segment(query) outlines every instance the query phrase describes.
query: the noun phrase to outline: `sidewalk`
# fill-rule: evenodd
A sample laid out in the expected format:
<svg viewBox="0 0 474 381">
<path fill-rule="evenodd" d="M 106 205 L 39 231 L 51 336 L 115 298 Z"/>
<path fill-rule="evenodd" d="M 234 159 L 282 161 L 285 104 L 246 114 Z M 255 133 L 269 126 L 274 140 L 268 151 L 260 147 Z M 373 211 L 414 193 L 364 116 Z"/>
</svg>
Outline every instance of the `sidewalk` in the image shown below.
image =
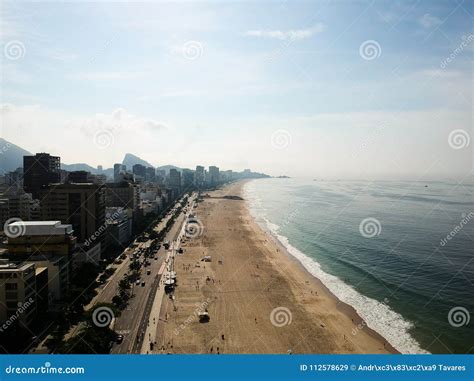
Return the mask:
<svg viewBox="0 0 474 381">
<path fill-rule="evenodd" d="M 185 216 L 183 224 L 175 241 L 171 242 L 171 247 L 164 262 L 159 270 L 158 275 L 162 275 L 161 278 L 159 287 L 156 293 L 152 308 L 150 314 L 148 323 L 140 353 L 143 354 L 148 354 L 159 353 L 156 343 L 157 329 L 163 299 L 165 295 L 164 288 L 165 288 L 163 283 L 166 278 L 166 274 L 169 274 L 168 265 L 173 261 L 177 251 L 179 249 L 182 238 L 185 234 L 187 220 L 194 206 L 194 202 L 191 208 Z M 153 341 L 154 346 L 152 351 L 150 345 Z M 174 269 L 172 265 L 170 269 Z"/>
</svg>

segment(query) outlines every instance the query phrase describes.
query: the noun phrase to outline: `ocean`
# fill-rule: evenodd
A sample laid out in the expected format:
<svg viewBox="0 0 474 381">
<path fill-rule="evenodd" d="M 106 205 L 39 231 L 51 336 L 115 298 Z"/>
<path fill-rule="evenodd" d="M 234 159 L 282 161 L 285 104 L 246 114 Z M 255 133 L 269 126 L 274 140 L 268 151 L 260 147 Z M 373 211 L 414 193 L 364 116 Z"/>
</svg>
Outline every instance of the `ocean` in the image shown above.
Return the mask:
<svg viewBox="0 0 474 381">
<path fill-rule="evenodd" d="M 252 214 L 263 228 L 275 235 L 308 271 L 318 278 L 341 300 L 354 307 L 369 327 L 380 333 L 401 353 L 474 353 L 474 185 L 454 182 L 366 181 L 348 181 L 301 179 L 271 179 L 251 180 L 245 186 L 245 196 Z M 357 329 L 352 332 L 353 340 L 357 340 Z"/>
</svg>

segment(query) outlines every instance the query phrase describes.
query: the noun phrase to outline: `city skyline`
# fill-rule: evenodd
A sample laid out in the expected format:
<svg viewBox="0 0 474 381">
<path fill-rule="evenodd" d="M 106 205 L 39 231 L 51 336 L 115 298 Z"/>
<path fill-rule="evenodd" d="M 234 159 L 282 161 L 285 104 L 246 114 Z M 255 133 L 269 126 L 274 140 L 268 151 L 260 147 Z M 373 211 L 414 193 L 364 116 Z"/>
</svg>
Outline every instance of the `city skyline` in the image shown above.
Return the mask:
<svg viewBox="0 0 474 381">
<path fill-rule="evenodd" d="M 470 58 L 472 54 L 471 14 L 464 3 L 439 2 L 435 5 L 412 2 L 340 4 L 313 3 L 235 4 L 196 3 L 192 4 L 146 3 L 43 4 L 6 2 L 2 10 L 1 40 L 3 48 L 2 60 L 1 137 L 32 152 L 48 152 L 60 156 L 65 163 L 87 163 L 92 166 L 113 167 L 128 151 L 157 166 L 168 164 L 190 168 L 201 165 L 241 170 L 247 168 L 273 175 L 325 177 L 399 178 L 463 178 L 470 172 L 472 148 Z M 462 149 L 453 149 L 453 136 L 464 141 Z M 83 17 L 88 19 L 87 28 L 80 25 Z"/>
</svg>

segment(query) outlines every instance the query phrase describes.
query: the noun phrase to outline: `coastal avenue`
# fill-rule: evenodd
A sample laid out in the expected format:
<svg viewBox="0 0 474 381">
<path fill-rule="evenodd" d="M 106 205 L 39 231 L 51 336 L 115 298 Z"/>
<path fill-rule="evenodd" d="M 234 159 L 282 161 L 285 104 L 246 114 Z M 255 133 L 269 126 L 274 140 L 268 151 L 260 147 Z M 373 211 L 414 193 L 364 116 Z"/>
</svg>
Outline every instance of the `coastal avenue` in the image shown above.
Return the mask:
<svg viewBox="0 0 474 381">
<path fill-rule="evenodd" d="M 144 338 L 145 331 L 149 323 L 149 317 L 161 276 L 158 273 L 166 257 L 166 251 L 162 246 L 155 254 L 156 259 L 150 258 L 150 266 L 142 268 L 142 272 L 139 285 L 135 284 L 132 285 L 132 292 L 133 296 L 129 301 L 127 308 L 116 318 L 114 329 L 117 333 L 123 335 L 123 342 L 114 344 L 111 353 L 115 354 L 140 353 L 142 342 Z M 113 297 L 117 292 L 117 285 L 121 278 L 128 270 L 128 263 L 120 268 L 120 270 L 111 285 L 106 287 L 95 302 L 110 302 Z M 166 235 L 165 240 L 172 242 L 177 238 L 184 225 L 186 213 L 182 210 L 169 232 Z M 139 245 L 142 247 L 148 247 L 152 241 L 150 240 Z M 166 220 L 157 227 L 163 229 Z M 188 205 L 192 202 L 192 197 L 189 198 Z M 145 281 L 145 285 L 143 287 L 141 281 Z M 126 253 L 130 256 L 132 250 Z M 151 271 L 147 276 L 147 270 Z M 186 206 L 187 205 L 183 205 L 183 210 Z M 126 262 L 129 263 L 129 257 Z"/>
</svg>

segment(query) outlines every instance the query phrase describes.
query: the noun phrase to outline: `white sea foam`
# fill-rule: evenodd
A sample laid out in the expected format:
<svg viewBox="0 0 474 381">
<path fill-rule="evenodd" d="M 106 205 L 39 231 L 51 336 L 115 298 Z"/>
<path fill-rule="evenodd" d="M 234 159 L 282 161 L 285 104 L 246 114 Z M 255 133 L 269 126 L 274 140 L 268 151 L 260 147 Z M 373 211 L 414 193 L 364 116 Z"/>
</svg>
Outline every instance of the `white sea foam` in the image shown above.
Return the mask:
<svg viewBox="0 0 474 381">
<path fill-rule="evenodd" d="M 409 331 L 414 325 L 403 318 L 403 316 L 389 308 L 389 306 L 376 300 L 363 295 L 337 277 L 323 271 L 319 263 L 312 259 L 290 244 L 288 238 L 279 234 L 279 226 L 267 219 L 261 201 L 255 189 L 250 181 L 244 188 L 245 199 L 248 201 L 249 209 L 252 215 L 262 228 L 268 231 L 277 238 L 290 254 L 300 261 L 307 271 L 317 278 L 341 301 L 353 307 L 369 327 L 381 335 L 395 348 L 400 352 L 405 354 L 420 353 L 430 353 L 420 347 L 419 343 L 410 335 Z"/>
</svg>

